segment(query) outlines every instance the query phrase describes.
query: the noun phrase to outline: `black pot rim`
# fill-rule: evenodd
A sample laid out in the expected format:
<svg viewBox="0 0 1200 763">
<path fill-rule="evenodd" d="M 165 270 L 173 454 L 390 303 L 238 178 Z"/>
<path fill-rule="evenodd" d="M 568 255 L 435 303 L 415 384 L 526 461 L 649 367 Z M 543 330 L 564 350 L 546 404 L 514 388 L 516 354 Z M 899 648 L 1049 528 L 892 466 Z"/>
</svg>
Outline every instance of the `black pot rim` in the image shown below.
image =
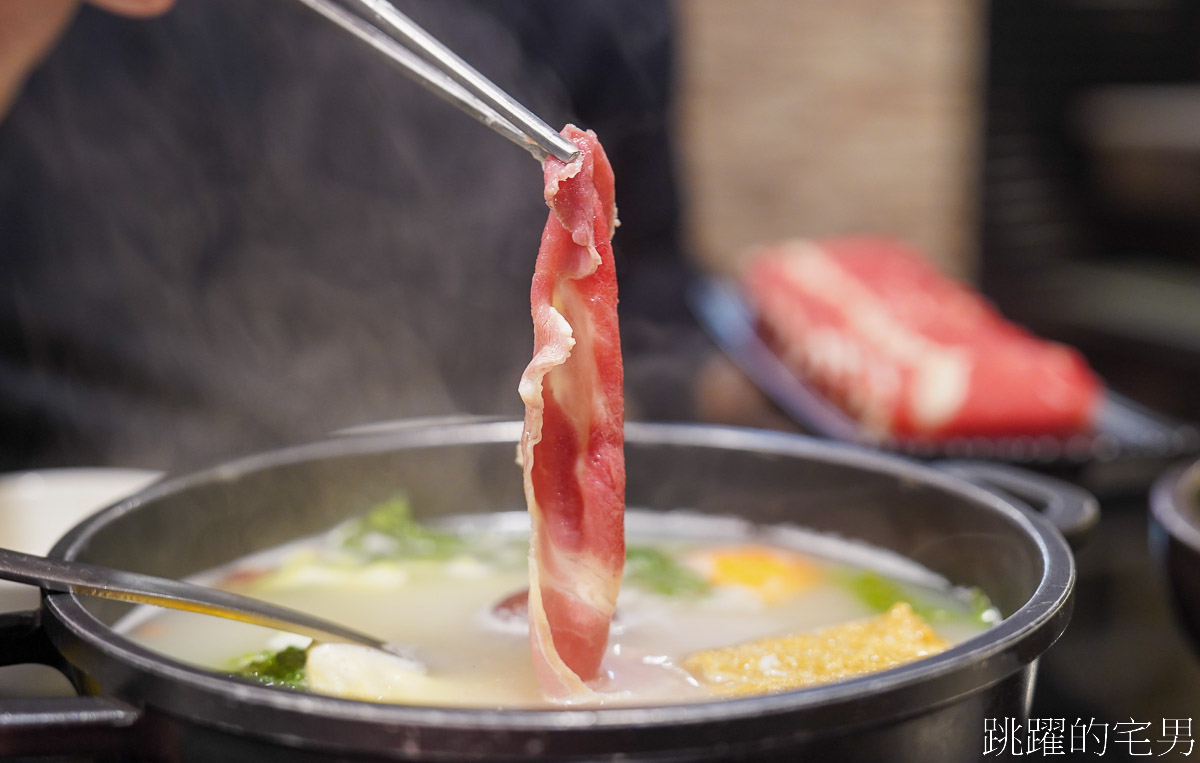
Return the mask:
<svg viewBox="0 0 1200 763">
<path fill-rule="evenodd" d="M 929 466 L 859 447 L 785 433 L 698 424 L 628 423 L 627 441 L 724 448 L 812 459 L 889 474 L 928 485 L 998 511 L 1031 538 L 1041 553 L 1044 569 L 1036 590 L 1024 605 L 987 631 L 932 657 L 876 674 L 797 691 L 682 705 L 580 709 L 504 710 L 422 707 L 370 703 L 266 688 L 180 663 L 138 645 L 95 618 L 75 594 L 57 593 L 44 595 L 47 631 L 55 645 L 72 660 L 81 644 L 108 658 L 133 667 L 149 679 L 136 687 L 146 702 L 177 706 L 167 710 L 219 727 L 239 727 L 234 715 L 220 710 L 245 704 L 283 712 L 320 715 L 324 719 L 373 725 L 529 733 L 699 726 L 821 710 L 830 727 L 861 722 L 880 697 L 891 708 L 882 718 L 893 718 L 921 711 L 919 704 L 898 699 L 937 694 L 941 703 L 991 685 L 1014 673 L 1049 648 L 1066 627 L 1075 577 L 1074 561 L 1066 541 L 1048 521 L 1018 504 Z M 487 421 L 428 427 L 403 426 L 375 433 L 355 434 L 253 455 L 201 471 L 163 480 L 81 522 L 55 545 L 50 556 L 74 559 L 101 526 L 159 498 L 197 484 L 235 479 L 238 475 L 276 465 L 338 455 L 385 451 L 405 447 L 517 442 L 521 421 Z M 239 730 L 269 736 L 281 736 L 259 717 Z M 158 693 L 151 684 L 156 681 L 168 690 Z M 210 718 L 204 706 L 215 709 Z M 188 692 L 170 691 L 187 686 Z"/>
<path fill-rule="evenodd" d="M 1200 554 L 1200 501 L 1197 497 L 1200 492 L 1200 460 L 1172 467 L 1156 480 L 1151 489 L 1150 509 L 1152 518 L 1175 540 Z"/>
</svg>

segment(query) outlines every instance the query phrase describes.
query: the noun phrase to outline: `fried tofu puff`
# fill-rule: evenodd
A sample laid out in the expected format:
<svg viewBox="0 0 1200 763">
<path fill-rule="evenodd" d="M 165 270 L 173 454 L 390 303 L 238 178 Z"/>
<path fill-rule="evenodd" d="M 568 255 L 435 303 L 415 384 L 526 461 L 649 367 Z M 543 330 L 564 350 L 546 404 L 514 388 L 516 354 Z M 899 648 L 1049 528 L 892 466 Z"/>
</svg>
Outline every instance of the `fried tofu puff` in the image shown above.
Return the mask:
<svg viewBox="0 0 1200 763">
<path fill-rule="evenodd" d="M 906 603 L 898 603 L 884 614 L 811 632 L 768 638 L 723 648 L 698 652 L 685 659 L 684 667 L 716 694 L 723 696 L 736 696 L 784 691 L 828 683 L 890 668 L 943 651 L 948 644 Z"/>
</svg>

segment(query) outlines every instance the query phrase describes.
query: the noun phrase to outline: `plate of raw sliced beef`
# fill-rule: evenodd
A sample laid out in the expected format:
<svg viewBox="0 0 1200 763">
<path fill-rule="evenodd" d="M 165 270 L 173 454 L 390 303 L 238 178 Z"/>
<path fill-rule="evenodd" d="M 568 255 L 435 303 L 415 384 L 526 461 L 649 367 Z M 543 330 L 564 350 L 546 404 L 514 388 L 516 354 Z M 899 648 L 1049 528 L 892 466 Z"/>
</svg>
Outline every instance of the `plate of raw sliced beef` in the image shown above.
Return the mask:
<svg viewBox="0 0 1200 763">
<path fill-rule="evenodd" d="M 749 252 L 739 278 L 700 280 L 691 291 L 693 309 L 716 342 L 762 391 L 802 426 L 815 434 L 926 457 L 985 458 L 1021 463 L 1082 462 L 1133 457 L 1169 458 L 1194 451 L 1200 443 L 1196 430 L 1158 414 L 1107 389 L 1080 353 L 1069 347 L 1039 337 L 1004 318 L 989 302 L 965 285 L 942 274 L 918 252 L 899 242 L 879 236 L 780 242 Z"/>
</svg>

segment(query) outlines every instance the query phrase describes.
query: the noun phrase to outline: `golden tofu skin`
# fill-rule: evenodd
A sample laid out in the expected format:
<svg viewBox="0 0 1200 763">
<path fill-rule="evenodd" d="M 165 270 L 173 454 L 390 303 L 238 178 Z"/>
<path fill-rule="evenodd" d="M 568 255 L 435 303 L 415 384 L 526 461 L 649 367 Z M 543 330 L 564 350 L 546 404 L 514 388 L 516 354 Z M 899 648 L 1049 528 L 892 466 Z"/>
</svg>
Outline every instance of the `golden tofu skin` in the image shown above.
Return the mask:
<svg viewBox="0 0 1200 763">
<path fill-rule="evenodd" d="M 898 666 L 946 650 L 947 644 L 907 603 L 898 603 L 884 614 L 811 632 L 768 638 L 693 654 L 684 661 L 684 667 L 716 694 L 728 697 L 784 691 L 825 684 Z"/>
</svg>

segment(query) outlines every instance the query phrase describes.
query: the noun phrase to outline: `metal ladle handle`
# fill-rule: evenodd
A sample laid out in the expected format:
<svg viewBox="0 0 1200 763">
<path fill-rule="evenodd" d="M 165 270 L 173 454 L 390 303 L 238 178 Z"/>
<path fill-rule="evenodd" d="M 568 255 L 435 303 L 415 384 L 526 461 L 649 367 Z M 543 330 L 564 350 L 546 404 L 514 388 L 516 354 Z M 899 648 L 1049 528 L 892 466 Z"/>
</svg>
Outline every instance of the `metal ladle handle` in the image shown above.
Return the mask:
<svg viewBox="0 0 1200 763">
<path fill-rule="evenodd" d="M 410 655 L 379 639 L 305 613 L 236 594 L 180 581 L 79 562 L 71 562 L 0 548 L 0 579 L 37 586 L 48 591 L 67 592 L 204 614 L 272 628 L 311 637 L 320 641 L 361 644 L 396 654 Z"/>
</svg>

